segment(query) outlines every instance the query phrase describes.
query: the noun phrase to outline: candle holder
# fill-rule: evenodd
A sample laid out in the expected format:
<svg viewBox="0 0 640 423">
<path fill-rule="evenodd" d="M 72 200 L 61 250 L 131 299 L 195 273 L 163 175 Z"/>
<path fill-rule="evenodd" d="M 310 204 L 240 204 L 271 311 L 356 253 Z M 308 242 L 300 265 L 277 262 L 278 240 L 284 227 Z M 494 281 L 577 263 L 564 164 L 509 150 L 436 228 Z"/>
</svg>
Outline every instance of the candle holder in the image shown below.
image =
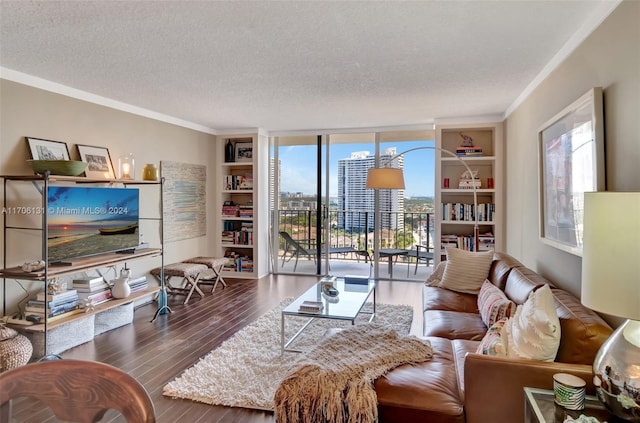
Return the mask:
<svg viewBox="0 0 640 423">
<path fill-rule="evenodd" d="M 123 179 L 128 180 L 134 179 L 135 171 L 135 162 L 134 157 L 132 153 L 127 153 L 129 154 L 119 157 L 118 162 L 119 179 Z"/>
</svg>

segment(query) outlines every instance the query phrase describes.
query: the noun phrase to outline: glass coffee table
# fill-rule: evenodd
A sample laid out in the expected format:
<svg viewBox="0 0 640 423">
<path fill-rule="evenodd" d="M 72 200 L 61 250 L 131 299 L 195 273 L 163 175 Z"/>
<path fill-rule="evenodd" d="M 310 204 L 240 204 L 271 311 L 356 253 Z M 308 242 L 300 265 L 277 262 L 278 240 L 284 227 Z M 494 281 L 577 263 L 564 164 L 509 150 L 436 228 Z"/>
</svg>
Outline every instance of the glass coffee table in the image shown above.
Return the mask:
<svg viewBox="0 0 640 423">
<path fill-rule="evenodd" d="M 322 293 L 322 284 L 327 281 L 322 280 L 309 289 L 281 311 L 281 352 L 302 352 L 301 350 L 291 349 L 289 347 L 315 319 L 329 319 L 350 321 L 353 326 L 357 317 L 362 314 L 370 315 L 369 323 L 375 318 L 376 308 L 376 286 L 375 281 L 365 279 L 366 283 L 345 283 L 344 278 L 335 278 L 333 285 L 339 292 L 338 297 L 329 297 Z M 288 316 L 303 317 L 309 317 L 308 321 L 289 339 L 285 339 L 285 320 Z M 300 306 L 304 301 L 309 301 L 322 303 L 322 309 L 317 312 L 306 312 L 300 310 Z M 371 296 L 372 300 L 372 310 L 362 310 Z"/>
</svg>

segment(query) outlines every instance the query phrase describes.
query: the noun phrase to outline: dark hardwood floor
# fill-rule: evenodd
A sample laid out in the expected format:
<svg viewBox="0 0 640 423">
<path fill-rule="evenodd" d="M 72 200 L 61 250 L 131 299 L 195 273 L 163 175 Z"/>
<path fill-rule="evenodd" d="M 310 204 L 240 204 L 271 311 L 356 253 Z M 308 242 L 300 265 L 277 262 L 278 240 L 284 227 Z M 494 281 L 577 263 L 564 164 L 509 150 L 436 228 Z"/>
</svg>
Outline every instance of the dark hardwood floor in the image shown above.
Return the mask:
<svg viewBox="0 0 640 423">
<path fill-rule="evenodd" d="M 253 410 L 209 405 L 187 400 L 172 399 L 162 395 L 163 386 L 235 333 L 274 307 L 285 297 L 296 297 L 317 281 L 316 277 L 272 275 L 256 281 L 227 279 L 228 287 L 221 289 L 220 285 L 212 295 L 207 288 L 205 298 L 194 297 L 187 306 L 182 304 L 183 296 L 169 297 L 169 303 L 174 313 L 161 316 L 154 322 L 150 322 L 156 310 L 155 302 L 136 309 L 133 323 L 97 336 L 92 341 L 64 352 L 61 357 L 105 362 L 127 371 L 146 387 L 154 403 L 158 422 L 172 423 L 219 422 L 274 422 L 273 413 Z M 393 282 L 383 281 L 378 284 L 377 299 L 378 303 L 407 304 L 414 306 L 414 319 L 411 332 L 417 335 L 421 333 L 422 317 L 420 311 L 422 299 L 422 284 L 413 282 Z M 46 408 L 29 400 L 20 400 L 14 404 L 14 421 L 29 423 L 56 422 Z M 103 421 L 121 422 L 125 420 L 114 413 L 107 415 Z"/>
</svg>

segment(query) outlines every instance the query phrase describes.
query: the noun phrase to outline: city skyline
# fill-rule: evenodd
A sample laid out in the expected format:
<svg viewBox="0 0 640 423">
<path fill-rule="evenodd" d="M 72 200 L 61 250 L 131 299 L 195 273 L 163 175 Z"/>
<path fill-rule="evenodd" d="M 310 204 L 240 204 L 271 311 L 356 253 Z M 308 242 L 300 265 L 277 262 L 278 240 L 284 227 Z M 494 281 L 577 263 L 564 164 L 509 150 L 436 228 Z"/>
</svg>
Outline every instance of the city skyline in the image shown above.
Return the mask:
<svg viewBox="0 0 640 423">
<path fill-rule="evenodd" d="M 306 195 L 314 195 L 316 191 L 316 176 L 317 172 L 316 161 L 317 147 L 313 145 L 280 147 L 279 158 L 281 165 L 281 192 L 300 192 Z M 435 150 L 425 149 L 404 155 L 405 197 L 433 197 L 435 189 L 434 181 L 435 167 Z M 330 180 L 330 197 L 337 197 L 338 189 L 338 160 L 350 158 L 352 152 L 368 151 L 371 155 L 375 152 L 374 142 L 369 143 L 337 144 L 331 145 Z M 397 153 L 421 146 L 435 146 L 435 142 L 431 140 L 421 140 L 419 141 L 385 142 L 380 144 L 380 150 L 383 151 L 389 148 L 396 148 Z M 323 157 L 322 174 L 325 179 L 325 166 Z"/>
</svg>

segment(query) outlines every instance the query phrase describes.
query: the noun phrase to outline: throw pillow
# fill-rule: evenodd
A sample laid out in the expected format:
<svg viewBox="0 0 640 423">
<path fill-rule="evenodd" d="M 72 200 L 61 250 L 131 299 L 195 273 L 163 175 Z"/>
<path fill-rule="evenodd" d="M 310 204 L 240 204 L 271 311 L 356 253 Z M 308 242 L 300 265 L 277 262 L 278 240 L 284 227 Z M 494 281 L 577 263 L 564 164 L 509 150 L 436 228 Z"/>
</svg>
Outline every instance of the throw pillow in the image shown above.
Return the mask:
<svg viewBox="0 0 640 423">
<path fill-rule="evenodd" d="M 507 345 L 507 354 L 511 356 L 542 361 L 554 361 L 559 346 L 561 331 L 559 319 L 555 307 L 553 294 L 549 285 L 544 285 L 532 293 L 524 304 L 518 306 L 514 316 L 508 319 L 502 331 L 503 344 Z"/>
<path fill-rule="evenodd" d="M 501 319 L 493 324 L 488 330 L 481 341 L 476 351 L 477 354 L 496 356 L 506 356 L 506 349 L 503 343 L 501 332 L 507 319 Z"/>
<path fill-rule="evenodd" d="M 504 292 L 487 280 L 485 280 L 482 285 L 478 297 L 478 308 L 482 319 L 486 326 L 490 327 L 498 321 L 513 316 L 516 310 L 516 304 L 507 298 Z"/>
<path fill-rule="evenodd" d="M 447 265 L 444 272 L 440 286 L 458 292 L 473 294 L 478 294 L 480 290 L 482 283 L 487 279 L 493 259 L 493 251 L 481 252 L 473 252 L 450 247 L 446 247 L 447 259 Z"/>
<path fill-rule="evenodd" d="M 424 283 L 427 285 L 436 287 L 440 286 L 442 277 L 444 273 L 446 267 L 447 261 L 441 261 L 435 268 L 431 274 Z"/>
</svg>

